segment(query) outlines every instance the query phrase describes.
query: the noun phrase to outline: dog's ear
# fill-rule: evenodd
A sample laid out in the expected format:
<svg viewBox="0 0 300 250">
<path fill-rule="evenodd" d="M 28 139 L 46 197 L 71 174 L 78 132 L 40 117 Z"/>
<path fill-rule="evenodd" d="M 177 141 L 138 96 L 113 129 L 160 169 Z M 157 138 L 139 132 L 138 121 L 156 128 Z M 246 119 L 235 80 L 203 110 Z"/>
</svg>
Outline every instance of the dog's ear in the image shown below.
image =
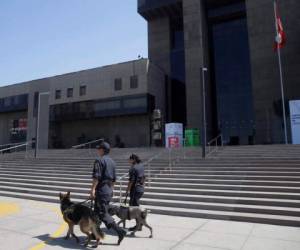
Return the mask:
<svg viewBox="0 0 300 250">
<path fill-rule="evenodd" d="M 59 196 L 60 200 L 62 200 L 63 196 L 61 192 L 60 191 Z"/>
</svg>

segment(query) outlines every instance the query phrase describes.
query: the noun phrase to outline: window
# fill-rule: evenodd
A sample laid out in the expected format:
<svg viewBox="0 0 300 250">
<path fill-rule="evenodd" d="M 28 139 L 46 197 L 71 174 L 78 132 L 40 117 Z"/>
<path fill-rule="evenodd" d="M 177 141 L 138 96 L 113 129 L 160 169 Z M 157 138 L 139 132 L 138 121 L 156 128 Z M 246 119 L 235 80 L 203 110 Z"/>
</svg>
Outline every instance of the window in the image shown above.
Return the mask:
<svg viewBox="0 0 300 250">
<path fill-rule="evenodd" d="M 123 101 L 124 108 L 128 109 L 133 108 L 142 108 L 147 107 L 147 98 L 143 97 L 138 98 L 128 99 L 127 99 Z"/>
<path fill-rule="evenodd" d="M 135 89 L 138 88 L 138 76 L 136 75 L 134 75 L 130 77 L 130 87 L 131 89 Z"/>
<path fill-rule="evenodd" d="M 121 105 L 120 101 L 118 100 L 114 101 L 112 101 L 100 102 L 96 103 L 95 108 L 96 112 L 100 111 L 113 110 L 120 109 Z"/>
<path fill-rule="evenodd" d="M 61 90 L 56 90 L 55 93 L 55 99 L 61 99 Z"/>
<path fill-rule="evenodd" d="M 7 97 L 5 98 L 4 99 L 4 107 L 9 107 L 12 103 L 12 98 L 11 97 Z"/>
<path fill-rule="evenodd" d="M 13 105 L 16 105 L 16 107 L 19 103 L 19 96 L 14 96 L 13 99 Z"/>
<path fill-rule="evenodd" d="M 122 79 L 120 78 L 116 78 L 118 79 L 115 79 L 114 85 L 115 91 L 119 91 L 122 90 Z"/>
<path fill-rule="evenodd" d="M 80 96 L 82 96 L 86 95 L 86 86 L 84 85 L 85 86 L 80 86 L 80 91 L 79 92 Z"/>
<path fill-rule="evenodd" d="M 67 97 L 69 98 L 73 97 L 73 88 L 68 88 L 67 91 Z"/>
</svg>

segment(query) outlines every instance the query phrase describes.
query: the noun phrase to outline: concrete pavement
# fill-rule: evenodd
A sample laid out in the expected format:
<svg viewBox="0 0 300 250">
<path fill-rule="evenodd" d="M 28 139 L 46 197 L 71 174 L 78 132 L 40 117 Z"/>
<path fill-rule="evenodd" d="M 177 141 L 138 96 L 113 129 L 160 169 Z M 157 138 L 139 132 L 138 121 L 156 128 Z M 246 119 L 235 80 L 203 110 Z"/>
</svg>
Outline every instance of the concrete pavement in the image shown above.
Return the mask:
<svg viewBox="0 0 300 250">
<path fill-rule="evenodd" d="M 154 228 L 154 239 L 148 239 L 149 231 L 145 228 L 134 237 L 127 236 L 120 246 L 116 246 L 117 237 L 108 232 L 103 242 L 97 249 L 110 250 L 118 249 L 145 250 L 258 250 L 300 250 L 300 228 L 236 222 L 189 218 L 158 215 L 149 214 L 149 224 Z M 85 249 L 85 248 L 75 243 L 75 240 L 71 239 L 67 241 L 63 239 L 66 233 L 67 227 L 63 222 L 60 213 L 58 204 L 39 202 L 12 198 L 0 197 L 0 249 L 7 250 L 42 250 Z M 84 237 L 76 227 L 76 233 L 83 242 Z M 126 223 L 129 226 L 134 223 Z"/>
</svg>

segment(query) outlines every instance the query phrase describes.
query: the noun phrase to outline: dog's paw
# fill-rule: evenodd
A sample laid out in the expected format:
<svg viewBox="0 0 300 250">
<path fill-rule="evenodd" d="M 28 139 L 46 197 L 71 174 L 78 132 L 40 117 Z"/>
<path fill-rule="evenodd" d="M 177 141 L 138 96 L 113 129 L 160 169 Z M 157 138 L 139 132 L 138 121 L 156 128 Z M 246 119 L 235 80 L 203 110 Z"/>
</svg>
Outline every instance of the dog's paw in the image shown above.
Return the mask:
<svg viewBox="0 0 300 250">
<path fill-rule="evenodd" d="M 150 235 L 149 238 L 153 238 L 153 235 Z"/>
</svg>

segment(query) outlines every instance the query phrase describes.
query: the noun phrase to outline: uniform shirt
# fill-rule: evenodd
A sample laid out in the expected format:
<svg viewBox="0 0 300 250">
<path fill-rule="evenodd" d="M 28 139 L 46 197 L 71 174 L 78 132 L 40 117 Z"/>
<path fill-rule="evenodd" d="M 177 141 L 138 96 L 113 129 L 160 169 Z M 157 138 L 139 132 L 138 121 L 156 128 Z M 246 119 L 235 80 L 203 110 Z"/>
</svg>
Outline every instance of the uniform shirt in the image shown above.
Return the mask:
<svg viewBox="0 0 300 250">
<path fill-rule="evenodd" d="M 102 157 L 100 157 L 95 160 L 94 164 L 93 173 L 92 175 L 93 179 L 97 179 L 99 182 L 96 188 L 97 193 L 103 195 L 112 195 L 113 190 L 111 186 L 107 184 L 103 184 L 106 182 L 116 182 L 116 164 L 109 156 L 105 155 Z"/>
<path fill-rule="evenodd" d="M 143 185 L 140 184 L 141 180 L 142 182 L 144 178 L 144 165 L 142 164 L 136 164 L 130 168 L 129 173 L 129 181 L 133 183 L 133 185 L 131 189 L 131 191 L 135 190 L 137 192 L 144 192 L 144 188 Z"/>
</svg>

